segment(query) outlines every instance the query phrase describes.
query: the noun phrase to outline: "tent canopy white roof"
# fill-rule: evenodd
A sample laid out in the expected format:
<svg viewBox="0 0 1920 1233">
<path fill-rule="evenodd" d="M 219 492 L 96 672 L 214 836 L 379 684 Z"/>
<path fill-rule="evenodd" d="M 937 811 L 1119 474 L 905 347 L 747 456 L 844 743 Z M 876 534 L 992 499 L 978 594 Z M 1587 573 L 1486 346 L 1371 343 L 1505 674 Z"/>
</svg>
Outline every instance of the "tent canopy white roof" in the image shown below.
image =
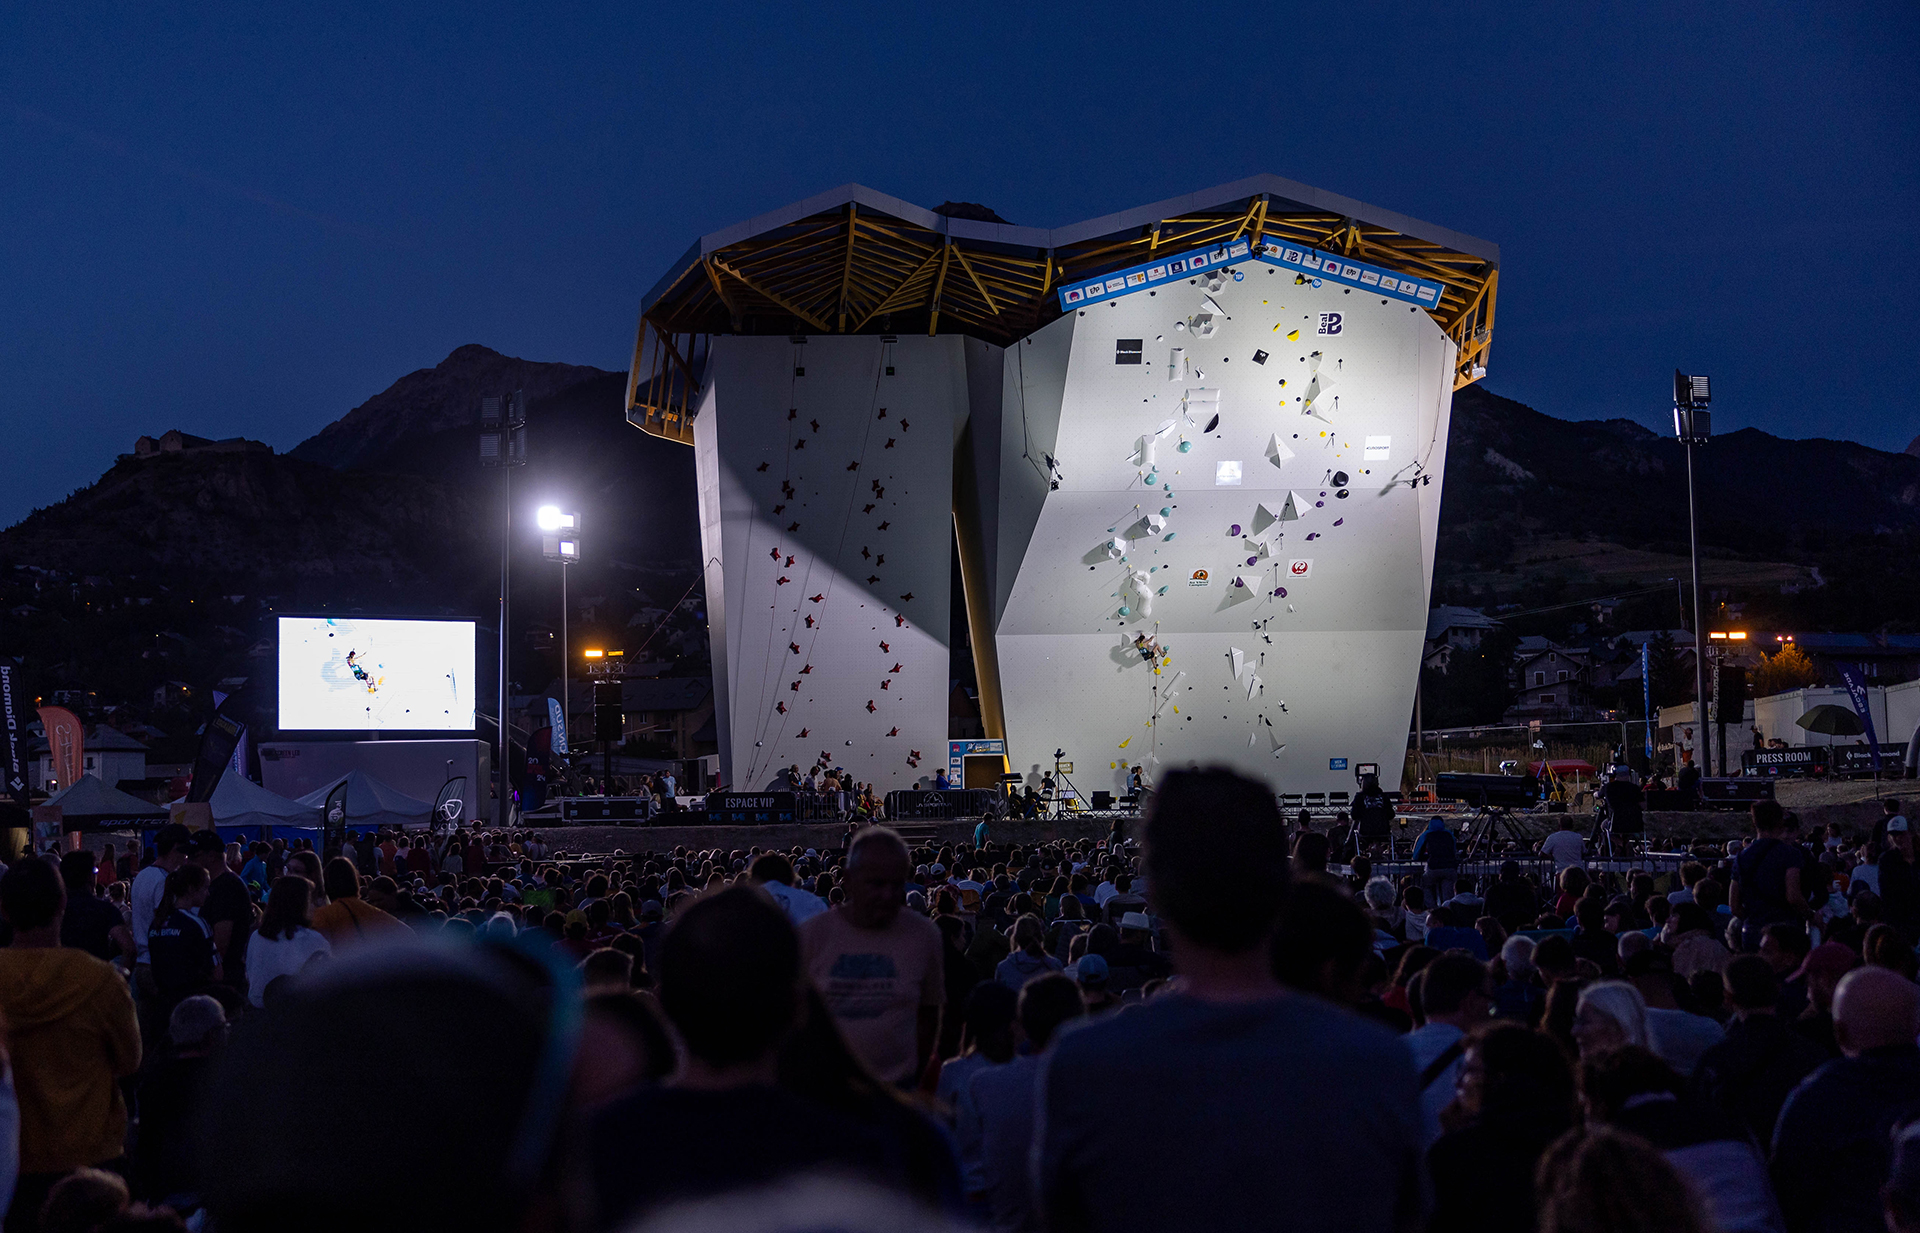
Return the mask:
<svg viewBox="0 0 1920 1233">
<path fill-rule="evenodd" d="M 433 809 L 431 803 L 410 796 L 362 771 L 355 770 L 300 798 L 298 804 L 324 809 L 329 794 L 343 782 L 347 784 L 346 799 L 347 823 L 354 826 L 426 827 Z"/>
<path fill-rule="evenodd" d="M 47 799 L 44 805 L 61 807 L 65 819 L 105 817 L 120 818 L 165 817 L 167 809 L 111 787 L 94 775 L 87 774 Z"/>
<path fill-rule="evenodd" d="M 222 775 L 211 795 L 210 804 L 215 825 L 229 826 L 271 825 L 317 827 L 322 817 L 317 807 L 283 797 L 234 772 Z"/>
</svg>

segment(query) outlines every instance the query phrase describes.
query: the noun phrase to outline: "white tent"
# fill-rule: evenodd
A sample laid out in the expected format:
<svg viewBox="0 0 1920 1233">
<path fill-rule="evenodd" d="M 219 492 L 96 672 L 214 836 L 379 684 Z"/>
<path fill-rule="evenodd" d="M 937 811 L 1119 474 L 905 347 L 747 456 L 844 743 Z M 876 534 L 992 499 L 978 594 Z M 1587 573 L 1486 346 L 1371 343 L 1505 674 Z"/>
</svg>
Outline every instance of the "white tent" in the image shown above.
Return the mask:
<svg viewBox="0 0 1920 1233">
<path fill-rule="evenodd" d="M 299 804 L 323 810 L 329 795 L 341 782 L 346 783 L 346 820 L 348 825 L 358 827 L 392 827 L 423 828 L 428 825 L 432 809 L 431 803 L 414 798 L 361 771 L 355 770 L 299 799 Z"/>
<path fill-rule="evenodd" d="M 320 810 L 316 807 L 280 796 L 234 772 L 222 775 L 211 795 L 210 804 L 214 823 L 218 826 L 291 826 L 309 828 L 318 827 L 321 822 Z"/>
</svg>

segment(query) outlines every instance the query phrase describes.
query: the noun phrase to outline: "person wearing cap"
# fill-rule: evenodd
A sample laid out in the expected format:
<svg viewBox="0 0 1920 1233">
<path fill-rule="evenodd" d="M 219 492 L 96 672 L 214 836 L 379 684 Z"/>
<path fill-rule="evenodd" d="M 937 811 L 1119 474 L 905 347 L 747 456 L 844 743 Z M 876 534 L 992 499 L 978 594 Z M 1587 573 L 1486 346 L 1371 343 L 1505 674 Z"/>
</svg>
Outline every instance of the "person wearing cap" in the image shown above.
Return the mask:
<svg viewBox="0 0 1920 1233">
<path fill-rule="evenodd" d="M 1913 838 L 1908 818 L 1896 813 L 1885 821 L 1885 836 L 1887 845 L 1878 862 L 1879 878 L 1878 890 L 1882 903 L 1883 919 L 1895 928 L 1910 946 L 1920 937 L 1920 871 L 1916 871 Z"/>
<path fill-rule="evenodd" d="M 1774 1131 L 1771 1155 L 1772 1175 L 1789 1231 L 1881 1228 L 1880 1190 L 1890 1170 L 1892 1126 L 1906 1119 L 1920 1102 L 1920 989 L 1898 973 L 1870 965 L 1851 972 L 1838 983 L 1834 1004 L 1836 1035 L 1844 1056 L 1817 1069 L 1787 1097 Z"/>
<path fill-rule="evenodd" d="M 112 1162 L 123 1155 L 128 1116 L 118 1081 L 138 1070 L 141 1059 L 141 1034 L 126 982 L 113 966 L 81 951 L 60 945 L 66 890 L 51 863 L 23 858 L 0 877 L 0 912 L 13 929 L 12 943 L 0 951 L 0 1011 L 7 1028 L 8 1069 L 18 1101 L 18 1180 L 12 1209 L 29 1228 L 52 1186 L 71 1170 Z"/>
<path fill-rule="evenodd" d="M 1069 973 L 1079 985 L 1088 1016 L 1096 1016 L 1120 1006 L 1120 998 L 1110 987 L 1110 969 L 1107 961 L 1101 954 L 1083 954 L 1070 969 Z"/>
<path fill-rule="evenodd" d="M 1729 963 L 1722 975 L 1727 1001 L 1734 1013 L 1723 1040 L 1702 1052 L 1694 1074 L 1694 1090 L 1720 1110 L 1744 1123 L 1757 1142 L 1768 1143 L 1787 1095 L 1810 1073 L 1829 1058 L 1825 1051 L 1793 1030 L 1778 1013 L 1779 979 L 1769 964 L 1757 956 L 1740 956 Z"/>
</svg>

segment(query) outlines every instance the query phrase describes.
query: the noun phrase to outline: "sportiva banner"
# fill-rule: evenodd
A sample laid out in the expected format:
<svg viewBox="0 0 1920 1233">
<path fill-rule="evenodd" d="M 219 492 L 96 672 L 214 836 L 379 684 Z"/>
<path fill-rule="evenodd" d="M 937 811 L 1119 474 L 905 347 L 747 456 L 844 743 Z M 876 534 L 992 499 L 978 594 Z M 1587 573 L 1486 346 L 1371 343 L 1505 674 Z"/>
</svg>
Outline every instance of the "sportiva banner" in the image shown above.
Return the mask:
<svg viewBox="0 0 1920 1233">
<path fill-rule="evenodd" d="M 1856 664 L 1839 664 L 1839 670 L 1854 710 L 1863 723 L 1867 745 L 1872 751 L 1872 764 L 1874 773 L 1878 775 L 1881 770 L 1882 761 L 1870 705 L 1870 699 L 1862 667 Z"/>
</svg>

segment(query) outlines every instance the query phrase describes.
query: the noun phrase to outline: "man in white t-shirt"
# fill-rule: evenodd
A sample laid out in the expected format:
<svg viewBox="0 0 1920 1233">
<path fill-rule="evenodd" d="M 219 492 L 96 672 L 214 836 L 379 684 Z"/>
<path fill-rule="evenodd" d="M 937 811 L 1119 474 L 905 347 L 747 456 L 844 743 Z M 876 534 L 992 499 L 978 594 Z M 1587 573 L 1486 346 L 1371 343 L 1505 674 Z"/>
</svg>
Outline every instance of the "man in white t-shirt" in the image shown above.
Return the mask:
<svg viewBox="0 0 1920 1233">
<path fill-rule="evenodd" d="M 795 874 L 789 859 L 780 853 L 765 853 L 755 859 L 749 868 L 749 879 L 768 893 L 783 909 L 793 923 L 797 925 L 827 910 L 827 904 L 820 897 L 794 885 Z"/>
<path fill-rule="evenodd" d="M 1565 868 L 1585 865 L 1585 841 L 1575 828 L 1571 815 L 1562 815 L 1559 828 L 1540 843 L 1537 850 L 1554 861 L 1554 871 L 1556 875 Z"/>
<path fill-rule="evenodd" d="M 170 823 L 160 828 L 156 837 L 156 861 L 138 873 L 133 880 L 129 895 L 132 914 L 132 927 L 136 948 L 136 964 L 143 965 L 149 962 L 148 937 L 164 894 L 165 883 L 168 875 L 186 863 L 191 839 L 189 828 L 177 823 Z"/>
</svg>

